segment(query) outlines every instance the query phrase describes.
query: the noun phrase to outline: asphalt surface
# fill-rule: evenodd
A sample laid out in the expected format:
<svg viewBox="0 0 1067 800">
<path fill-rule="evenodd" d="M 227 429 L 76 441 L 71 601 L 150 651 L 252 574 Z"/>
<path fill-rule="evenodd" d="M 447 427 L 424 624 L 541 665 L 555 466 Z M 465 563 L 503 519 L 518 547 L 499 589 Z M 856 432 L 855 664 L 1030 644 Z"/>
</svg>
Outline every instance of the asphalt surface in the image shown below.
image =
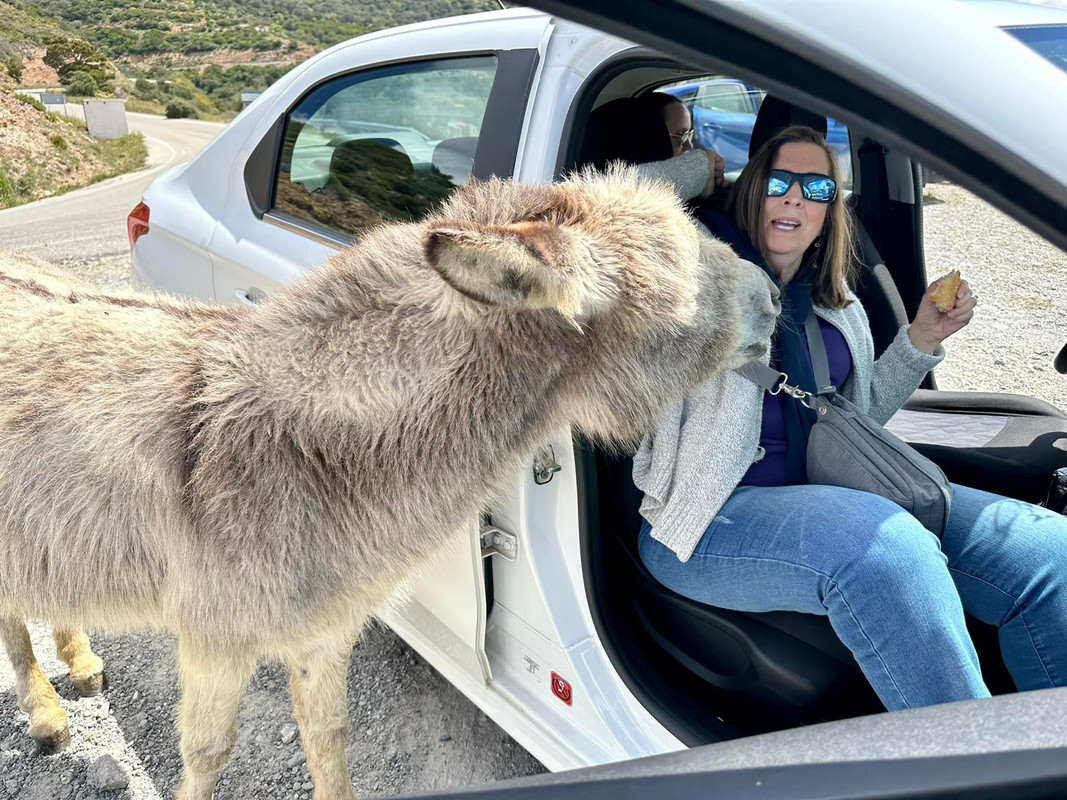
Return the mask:
<svg viewBox="0 0 1067 800">
<path fill-rule="evenodd" d="M 35 651 L 69 715 L 72 740 L 69 749 L 55 756 L 41 755 L 26 734 L 27 716 L 16 709 L 13 674 L 6 658 L 0 656 L 0 796 L 25 800 L 103 800 L 110 798 L 153 800 L 173 796 L 181 766 L 173 714 L 178 697 L 175 639 L 156 633 L 93 635 L 94 648 L 104 660 L 109 686 L 101 697 L 79 699 L 55 653 L 47 625 L 31 624 Z M 542 766 L 388 629 L 376 625 L 355 648 L 348 677 L 349 714 L 352 730 L 347 750 L 352 782 L 359 796 L 383 796 L 484 783 L 544 771 Z M 148 168 L 54 198 L 0 212 L 0 246 L 42 257 L 77 279 L 105 289 L 129 287 L 129 259 L 125 220 L 149 183 L 159 173 L 194 156 L 223 127 L 216 124 L 128 114 L 130 128 L 144 132 L 149 151 Z M 241 704 L 237 744 L 215 790 L 218 800 L 237 798 L 309 798 L 311 785 L 294 728 L 286 671 L 268 662 L 257 671 Z M 129 780 L 127 788 L 113 791 L 99 786 L 99 768 L 109 755 Z"/>
<path fill-rule="evenodd" d="M 170 120 L 146 114 L 127 114 L 129 128 L 144 134 L 149 152 L 148 169 L 114 178 L 80 190 L 0 212 L 0 241 L 5 249 L 24 250 L 53 263 L 61 263 L 75 259 L 100 258 L 128 255 L 126 216 L 139 201 L 145 189 L 158 174 L 193 157 L 223 128 L 221 124 L 191 120 Z M 81 110 L 78 106 L 68 105 L 68 111 Z"/>
</svg>

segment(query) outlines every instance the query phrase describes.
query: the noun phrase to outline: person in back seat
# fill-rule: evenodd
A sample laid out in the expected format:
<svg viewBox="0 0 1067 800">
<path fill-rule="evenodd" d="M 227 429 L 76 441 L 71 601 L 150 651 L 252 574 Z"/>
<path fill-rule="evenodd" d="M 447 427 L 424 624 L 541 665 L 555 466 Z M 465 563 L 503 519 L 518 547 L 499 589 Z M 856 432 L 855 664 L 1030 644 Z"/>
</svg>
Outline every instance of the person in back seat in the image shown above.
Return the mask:
<svg viewBox="0 0 1067 800">
<path fill-rule="evenodd" d="M 1004 660 L 1019 690 L 1067 685 L 1067 518 L 1029 504 L 957 485 L 946 530 L 941 542 L 899 506 L 879 495 L 805 483 L 805 450 L 813 413 L 783 393 L 772 397 L 738 374 L 723 372 L 665 411 L 634 458 L 634 482 L 644 493 L 639 550 L 647 569 L 668 588 L 709 605 L 751 612 L 787 610 L 826 615 L 888 710 L 989 696 L 967 628 L 963 611 L 998 627 Z M 836 161 L 823 136 L 809 128 L 793 125 L 776 133 L 756 152 L 732 190 L 725 215 L 703 212 L 698 215 L 713 233 L 770 275 L 782 291 L 783 317 L 772 346 L 772 362 L 796 384 L 814 393 L 815 382 L 803 324 L 813 307 L 826 345 L 832 381 L 841 393 L 884 424 L 945 354 L 941 342 L 970 322 L 978 298 L 962 283 L 953 309 L 943 314 L 925 297 L 915 317 L 876 361 L 867 315 L 849 287 L 854 268 L 849 212 L 839 191 Z M 642 174 L 673 180 L 682 198 L 709 178 L 708 161 L 684 156 L 641 167 Z"/>
<path fill-rule="evenodd" d="M 652 92 L 641 97 L 645 101 L 657 110 L 665 125 L 671 141 L 674 156 L 678 156 L 693 149 L 693 144 L 695 132 L 692 126 L 691 114 L 684 104 L 674 96 L 661 92 Z"/>
<path fill-rule="evenodd" d="M 592 112 L 587 123 L 580 162 L 602 170 L 610 163 L 619 162 L 637 166 L 643 175 L 669 181 L 684 199 L 707 198 L 716 188 L 724 185 L 722 157 L 713 151 L 692 149 L 690 138 L 687 146 L 676 145 L 671 126 L 682 129 L 679 120 L 664 113 L 664 108 L 675 103 L 688 118 L 688 113 L 682 104 L 668 95 L 653 93 L 634 98 L 620 98 L 601 105 Z"/>
</svg>

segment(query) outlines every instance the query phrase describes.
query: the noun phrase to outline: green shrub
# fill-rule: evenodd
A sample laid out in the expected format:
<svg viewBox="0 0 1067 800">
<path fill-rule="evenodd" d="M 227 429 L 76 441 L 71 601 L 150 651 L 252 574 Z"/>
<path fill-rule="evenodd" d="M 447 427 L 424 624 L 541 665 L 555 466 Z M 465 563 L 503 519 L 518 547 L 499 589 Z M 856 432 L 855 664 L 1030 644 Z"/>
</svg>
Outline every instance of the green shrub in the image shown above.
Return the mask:
<svg viewBox="0 0 1067 800">
<path fill-rule="evenodd" d="M 15 183 L 15 194 L 24 198 L 29 198 L 36 192 L 37 186 L 36 176 L 32 173 L 28 172 L 18 178 Z"/>
<path fill-rule="evenodd" d="M 98 91 L 98 86 L 96 81 L 90 73 L 83 71 L 76 71 L 70 74 L 70 78 L 66 86 L 67 93 L 74 96 L 88 97 L 92 97 L 96 95 Z"/>
<path fill-rule="evenodd" d="M 40 101 L 33 97 L 16 93 L 14 97 L 18 100 L 42 112 L 47 112 L 45 106 Z"/>
<path fill-rule="evenodd" d="M 182 100 L 173 100 L 167 103 L 165 110 L 165 116 L 168 118 L 188 118 L 197 119 L 198 115 L 195 107 L 189 102 Z"/>
<path fill-rule="evenodd" d="M 135 132 L 114 139 L 95 142 L 90 148 L 98 157 L 108 165 L 108 170 L 92 177 L 94 182 L 142 168 L 147 160 L 147 150 L 143 133 Z"/>
<path fill-rule="evenodd" d="M 0 169 L 0 206 L 9 206 L 14 204 L 15 200 L 15 193 L 13 185 L 2 169 Z"/>
<path fill-rule="evenodd" d="M 55 134 L 50 137 L 50 140 L 54 147 L 60 150 L 68 150 L 68 145 L 65 139 L 59 134 Z"/>
<path fill-rule="evenodd" d="M 24 67 L 21 56 L 17 54 L 13 54 L 6 62 L 5 65 L 7 72 L 16 83 L 20 83 L 23 73 Z"/>
</svg>

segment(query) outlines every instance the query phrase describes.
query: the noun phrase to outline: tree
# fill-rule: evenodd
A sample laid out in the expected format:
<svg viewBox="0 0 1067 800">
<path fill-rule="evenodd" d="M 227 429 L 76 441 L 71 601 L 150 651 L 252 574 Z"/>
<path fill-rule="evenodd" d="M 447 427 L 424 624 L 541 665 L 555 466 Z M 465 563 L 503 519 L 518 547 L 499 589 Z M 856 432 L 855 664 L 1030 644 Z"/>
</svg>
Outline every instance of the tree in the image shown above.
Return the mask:
<svg viewBox="0 0 1067 800">
<path fill-rule="evenodd" d="M 13 54 L 8 60 L 5 65 L 7 72 L 16 83 L 20 83 L 23 73 L 24 68 L 21 56 L 17 54 Z"/>
<path fill-rule="evenodd" d="M 91 97 L 96 95 L 98 91 L 98 86 L 92 75 L 85 71 L 75 71 L 70 76 L 66 84 L 66 92 L 72 96 Z"/>
<path fill-rule="evenodd" d="M 165 112 L 165 116 L 170 119 L 177 118 L 187 118 L 198 119 L 198 113 L 193 105 L 183 100 L 173 100 L 166 105 Z"/>
<path fill-rule="evenodd" d="M 62 83 L 67 86 L 75 72 L 86 72 L 100 89 L 110 91 L 110 82 L 114 74 L 108 65 L 105 57 L 84 40 L 52 37 L 46 40 L 46 52 L 43 62 L 56 70 Z"/>
</svg>

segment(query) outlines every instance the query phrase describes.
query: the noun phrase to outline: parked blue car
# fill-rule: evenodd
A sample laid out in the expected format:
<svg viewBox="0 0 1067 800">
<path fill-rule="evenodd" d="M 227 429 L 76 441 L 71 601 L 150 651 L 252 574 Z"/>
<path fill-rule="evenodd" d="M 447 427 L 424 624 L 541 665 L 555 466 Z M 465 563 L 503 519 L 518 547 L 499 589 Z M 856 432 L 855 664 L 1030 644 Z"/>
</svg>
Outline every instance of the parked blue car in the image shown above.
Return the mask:
<svg viewBox="0 0 1067 800">
<path fill-rule="evenodd" d="M 749 143 L 758 110 L 766 93 L 740 80 L 728 78 L 713 78 L 702 81 L 665 87 L 658 90 L 676 96 L 690 111 L 695 132 L 694 145 L 717 152 L 722 155 L 727 173 L 739 171 L 747 164 Z M 828 123 L 827 140 L 832 149 L 840 155 L 839 164 L 845 173 L 845 186 L 851 183 L 851 160 L 849 156 L 849 141 L 847 127 L 829 118 Z"/>
</svg>

